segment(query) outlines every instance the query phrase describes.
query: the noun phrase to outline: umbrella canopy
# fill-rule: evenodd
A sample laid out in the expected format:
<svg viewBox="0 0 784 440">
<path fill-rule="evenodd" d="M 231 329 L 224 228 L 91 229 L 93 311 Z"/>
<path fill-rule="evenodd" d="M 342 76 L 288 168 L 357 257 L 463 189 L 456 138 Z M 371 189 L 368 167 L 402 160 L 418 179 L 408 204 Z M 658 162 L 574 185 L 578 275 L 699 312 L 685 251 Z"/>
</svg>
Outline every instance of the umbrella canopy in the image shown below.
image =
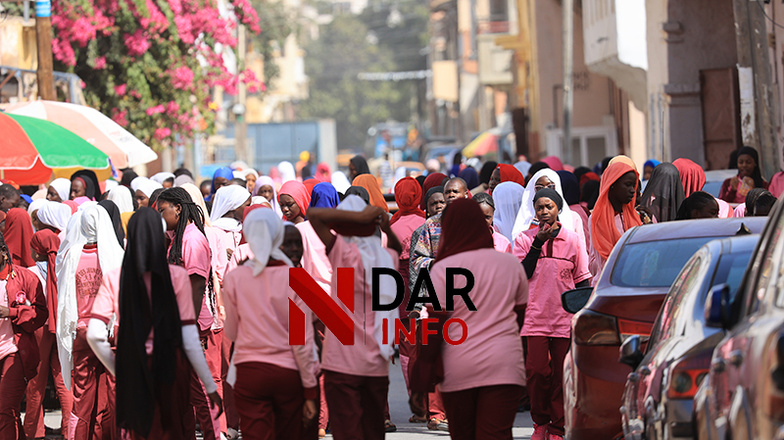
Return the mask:
<svg viewBox="0 0 784 440">
<path fill-rule="evenodd" d="M 495 135 L 488 132 L 484 132 L 478 136 L 465 147 L 462 151 L 463 157 L 468 157 L 481 156 L 489 153 L 498 151 L 498 137 Z"/>
<path fill-rule="evenodd" d="M 23 116 L 0 113 L 0 131 L 3 135 L 0 139 L 0 179 L 12 180 L 21 185 L 28 185 L 44 183 L 50 180 L 53 174 L 69 176 L 74 171 L 80 169 L 91 169 L 104 175 L 110 175 L 111 171 L 108 156 L 75 134 L 60 126 L 49 121 Z"/>
<path fill-rule="evenodd" d="M 157 154 L 150 148 L 110 118 L 92 108 L 75 104 L 52 101 L 31 101 L 3 106 L 8 113 L 43 119 L 53 122 L 71 131 L 87 141 L 108 155 L 115 167 L 123 168 L 132 167 L 150 162 L 157 159 Z"/>
</svg>

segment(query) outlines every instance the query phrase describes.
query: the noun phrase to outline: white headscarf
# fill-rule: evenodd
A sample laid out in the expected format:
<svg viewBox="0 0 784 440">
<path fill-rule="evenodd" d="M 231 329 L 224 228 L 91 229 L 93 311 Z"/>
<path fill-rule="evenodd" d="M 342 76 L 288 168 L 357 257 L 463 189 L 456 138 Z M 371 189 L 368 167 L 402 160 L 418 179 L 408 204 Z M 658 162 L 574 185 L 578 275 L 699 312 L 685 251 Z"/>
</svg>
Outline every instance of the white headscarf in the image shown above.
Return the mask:
<svg viewBox="0 0 784 440">
<path fill-rule="evenodd" d="M 252 196 L 251 199 L 251 206 L 257 205 L 261 205 L 265 204 L 270 206 L 271 208 L 271 204 L 265 197 L 261 196 Z"/>
<path fill-rule="evenodd" d="M 142 191 L 145 195 L 149 198 L 156 189 L 163 188 L 161 184 L 152 180 L 146 178 L 142 178 L 141 177 L 142 181 L 138 182 L 136 190 Z"/>
<path fill-rule="evenodd" d="M 242 230 L 242 224 L 233 218 L 223 218 L 225 214 L 236 209 L 252 196 L 245 187 L 234 185 L 228 185 L 222 187 L 217 190 L 213 198 L 213 204 L 210 218 L 212 225 L 224 230 L 238 232 Z"/>
<path fill-rule="evenodd" d="M 365 279 L 371 279 L 372 268 L 379 267 L 394 269 L 396 264 L 391 255 L 382 247 L 380 238 L 375 236 L 363 237 L 353 237 L 345 236 L 344 238 L 358 247 L 365 271 Z M 374 326 L 374 336 L 383 357 L 387 360 L 394 354 L 393 338 L 388 338 L 388 344 L 383 344 L 383 320 L 387 319 L 387 334 L 394 334 L 394 321 L 399 318 L 399 313 L 397 308 L 390 311 L 375 311 Z M 380 278 L 380 300 L 382 304 L 389 304 L 396 299 L 397 286 L 390 278 L 385 276 Z M 364 210 L 367 205 L 359 196 L 349 194 L 336 208 L 340 210 L 358 212 Z"/>
<path fill-rule="evenodd" d="M 175 175 L 173 173 L 165 172 L 159 172 L 154 175 L 149 179 L 155 182 L 156 182 L 162 186 L 164 181 L 168 179 L 175 179 Z"/>
<path fill-rule="evenodd" d="M 258 276 L 264 269 L 267 265 L 270 258 L 284 262 L 287 266 L 292 267 L 293 265 L 289 258 L 280 249 L 284 239 L 285 231 L 284 225 L 280 218 L 273 210 L 263 209 L 255 209 L 249 213 L 244 222 L 244 229 L 243 233 L 254 256 L 247 264 L 252 268 L 254 276 Z"/>
<path fill-rule="evenodd" d="M 264 175 L 258 177 L 254 188 L 254 192 L 257 192 L 263 185 L 268 185 L 272 188 L 273 194 L 272 200 L 268 200 L 272 207 L 275 212 L 281 217 L 283 216 L 282 211 L 278 202 L 277 198 L 277 194 L 276 185 L 274 181 L 271 177 Z M 256 196 L 259 194 L 254 194 L 252 195 Z"/>
<path fill-rule="evenodd" d="M 40 222 L 44 224 L 55 228 L 62 232 L 66 231 L 67 226 L 72 214 L 70 207 L 62 203 L 48 201 L 38 209 L 37 217 Z"/>
<path fill-rule="evenodd" d="M 50 187 L 54 187 L 57 193 L 62 201 L 69 200 L 70 196 L 71 182 L 69 179 L 61 178 L 57 178 L 50 183 Z"/>
<path fill-rule="evenodd" d="M 133 212 L 133 197 L 131 193 L 130 189 L 124 186 L 118 186 L 118 187 L 111 189 L 108 194 L 107 199 L 112 201 L 116 204 L 118 208 L 120 213 Z"/>
<path fill-rule="evenodd" d="M 511 237 L 516 238 L 519 233 L 528 229 L 535 218 L 535 211 L 533 203 L 535 192 L 535 185 L 539 178 L 544 176 L 554 183 L 558 194 L 564 199 L 562 187 L 560 178 L 556 172 L 549 168 L 545 168 L 536 173 L 528 182 L 523 195 L 522 202 L 515 221 Z M 564 202 L 563 207 L 559 214 L 559 219 L 562 224 L 566 226 L 581 237 L 584 237 L 584 231 L 582 225 L 582 221 L 577 214 L 570 210 L 568 205 Z"/>
<path fill-rule="evenodd" d="M 525 188 L 515 182 L 504 182 L 497 185 L 493 191 L 492 196 L 495 205 L 495 209 L 493 223 L 501 234 L 503 234 L 513 244 L 513 237 L 512 233 L 516 218 L 520 209 Z"/>
<path fill-rule="evenodd" d="M 104 192 L 108 192 L 115 188 L 119 186 L 119 184 L 117 181 L 110 179 L 104 181 Z"/>
<path fill-rule="evenodd" d="M 48 200 L 44 198 L 45 199 L 36 199 L 32 201 L 29 205 L 27 210 L 28 214 L 28 215 L 32 216 L 32 213 L 37 210 L 41 208 Z"/>
<path fill-rule="evenodd" d="M 294 167 L 291 163 L 287 161 L 283 161 L 278 164 L 278 170 L 281 175 L 281 182 L 284 183 L 296 179 L 296 172 Z"/>
<path fill-rule="evenodd" d="M 339 193 L 345 194 L 346 190 L 351 186 L 351 184 L 348 179 L 344 172 L 340 171 L 336 171 L 332 173 L 331 180 L 332 184 Z"/>
<path fill-rule="evenodd" d="M 73 365 L 72 351 L 79 315 L 76 294 L 76 272 L 81 258 L 84 245 L 91 242 L 97 243 L 97 249 L 100 268 L 103 274 L 121 267 L 124 255 L 124 251 L 118 243 L 112 222 L 107 211 L 99 206 L 92 206 L 82 211 L 77 212 L 72 218 L 68 225 L 66 238 L 61 244 L 57 258 L 58 294 L 57 327 L 57 339 L 59 356 L 63 373 L 63 379 L 67 387 L 71 389 L 71 372 Z"/>
<path fill-rule="evenodd" d="M 242 171 L 243 175 L 243 179 L 247 180 L 247 176 L 250 175 L 254 175 L 257 180 L 259 176 L 258 173 L 253 169 L 249 168 Z"/>
<path fill-rule="evenodd" d="M 139 185 L 144 181 L 146 180 L 150 180 L 142 176 L 138 176 L 132 180 L 130 184 L 131 189 L 135 194 L 135 191 L 139 189 Z"/>
</svg>

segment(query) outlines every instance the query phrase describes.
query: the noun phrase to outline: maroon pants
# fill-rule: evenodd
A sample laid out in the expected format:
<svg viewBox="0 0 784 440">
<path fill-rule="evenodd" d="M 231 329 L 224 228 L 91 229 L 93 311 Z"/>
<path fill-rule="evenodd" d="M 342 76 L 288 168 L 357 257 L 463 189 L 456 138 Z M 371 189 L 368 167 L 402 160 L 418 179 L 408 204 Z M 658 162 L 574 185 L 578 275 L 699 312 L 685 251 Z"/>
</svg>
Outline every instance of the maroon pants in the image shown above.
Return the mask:
<svg viewBox="0 0 784 440">
<path fill-rule="evenodd" d="M 452 392 L 442 392 L 443 401 L 449 421 L 450 438 L 454 440 L 469 440 L 480 439 L 484 440 L 507 439 L 512 440 L 512 430 L 518 405 L 523 391 L 522 386 L 514 385 L 497 385 Z"/>
<path fill-rule="evenodd" d="M 205 440 L 220 440 L 221 427 L 217 407 L 211 407 L 206 391 L 196 373 L 193 370 L 191 384 L 191 400 L 195 413 L 195 417 L 200 426 Z M 201 332 L 201 338 L 207 364 L 218 387 L 218 393 L 222 395 L 221 368 L 221 346 L 222 330 L 219 331 L 207 330 Z"/>
<path fill-rule="evenodd" d="M 267 363 L 252 362 L 237 364 L 237 377 L 234 389 L 235 402 L 239 413 L 243 439 L 251 440 L 294 439 L 317 439 L 318 421 L 313 419 L 306 428 L 303 422 L 303 408 L 305 397 L 299 372 Z"/>
<path fill-rule="evenodd" d="M 562 382 L 563 378 L 563 364 L 570 345 L 570 338 L 555 338 L 543 336 L 526 336 L 527 351 L 525 362 L 528 392 L 530 399 L 532 421 L 538 425 L 548 425 L 548 433 L 564 436 L 564 407 Z"/>
<path fill-rule="evenodd" d="M 45 438 L 45 429 L 43 407 L 43 399 L 49 376 L 50 370 L 54 380 L 54 384 L 60 403 L 62 412 L 61 430 L 64 436 L 68 431 L 68 421 L 72 411 L 73 397 L 71 391 L 66 388 L 63 379 L 55 341 L 55 335 L 49 331 L 46 324 L 34 332 L 38 344 L 40 356 L 40 362 L 37 376 L 28 382 L 26 392 L 26 410 L 24 420 L 24 430 L 27 438 Z"/>
<path fill-rule="evenodd" d="M 239 430 L 240 424 L 239 415 L 236 408 L 233 388 L 226 382 L 232 351 L 233 353 L 233 341 L 223 335 L 222 341 L 221 374 L 221 379 L 223 387 L 223 399 L 225 420 L 227 427 Z"/>
<path fill-rule="evenodd" d="M 20 413 L 21 401 L 24 394 L 26 382 L 24 376 L 24 370 L 21 359 L 18 353 L 13 353 L 0 360 L 0 440 L 16 440 L 21 437 L 23 438 L 25 434 L 19 432 L 21 427 L 18 422 Z"/>
<path fill-rule="evenodd" d="M 389 377 L 371 377 L 350 375 L 331 371 L 325 371 L 325 390 L 330 413 L 330 420 L 333 438 L 337 440 L 381 440 L 385 438 L 384 417 L 389 385 Z"/>
<path fill-rule="evenodd" d="M 72 413 L 69 425 L 69 431 L 73 432 L 72 440 L 104 440 L 115 439 L 117 435 L 115 420 L 115 393 L 114 380 L 90 348 L 86 339 L 86 328 L 79 328 L 73 344 L 73 363 L 72 380 L 73 404 Z"/>
</svg>

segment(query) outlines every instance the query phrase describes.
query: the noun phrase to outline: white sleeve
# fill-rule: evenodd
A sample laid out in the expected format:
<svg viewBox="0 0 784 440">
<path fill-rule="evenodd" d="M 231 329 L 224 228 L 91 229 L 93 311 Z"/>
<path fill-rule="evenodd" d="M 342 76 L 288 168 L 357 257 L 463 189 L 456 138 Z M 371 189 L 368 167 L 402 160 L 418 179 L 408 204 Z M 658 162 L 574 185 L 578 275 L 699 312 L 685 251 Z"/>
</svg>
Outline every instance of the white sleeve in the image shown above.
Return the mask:
<svg viewBox="0 0 784 440">
<path fill-rule="evenodd" d="M 111 374 L 115 376 L 115 356 L 108 341 L 109 330 L 106 323 L 99 319 L 93 318 L 89 320 L 86 336 L 89 345 L 94 353 Z"/>
<path fill-rule="evenodd" d="M 207 393 L 217 392 L 217 386 L 213 379 L 205 358 L 202 348 L 197 327 L 195 324 L 182 326 L 182 335 L 183 349 L 191 365 L 204 385 Z"/>
</svg>

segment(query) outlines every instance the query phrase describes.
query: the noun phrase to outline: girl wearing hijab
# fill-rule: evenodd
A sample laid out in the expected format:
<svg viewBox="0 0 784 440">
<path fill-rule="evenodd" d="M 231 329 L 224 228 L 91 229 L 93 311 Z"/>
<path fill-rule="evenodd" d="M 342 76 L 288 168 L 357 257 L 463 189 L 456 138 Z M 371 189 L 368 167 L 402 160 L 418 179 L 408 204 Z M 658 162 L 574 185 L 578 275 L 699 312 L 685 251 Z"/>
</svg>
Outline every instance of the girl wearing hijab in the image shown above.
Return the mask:
<svg viewBox="0 0 784 440">
<path fill-rule="evenodd" d="M 215 194 L 213 200 L 213 206 L 210 218 L 212 225 L 219 230 L 219 257 L 226 266 L 224 272 L 219 274 L 221 281 L 226 273 L 236 267 L 230 263 L 232 255 L 242 240 L 242 215 L 245 207 L 250 205 L 251 195 L 245 188 L 237 185 L 229 185 L 220 188 Z"/>
<path fill-rule="evenodd" d="M 67 433 L 68 423 L 73 401 L 72 393 L 66 388 L 63 379 L 55 343 L 57 300 L 57 284 L 55 266 L 56 255 L 61 241 L 54 232 L 48 229 L 43 229 L 34 234 L 31 241 L 31 251 L 36 264 L 28 269 L 38 276 L 44 288 L 43 292 L 46 297 L 47 308 L 49 312 L 46 324 L 34 332 L 39 350 L 40 362 L 37 375 L 28 382 L 26 393 L 26 409 L 24 423 L 24 430 L 28 438 L 42 438 L 46 435 L 44 422 L 43 401 L 50 371 L 54 380 L 54 385 L 61 407 L 61 433 Z"/>
<path fill-rule="evenodd" d="M 352 184 L 352 185 L 356 185 L 353 181 L 357 176 L 370 173 L 369 167 L 365 158 L 359 155 L 356 155 L 350 159 L 349 166 L 349 173 L 348 177 Z"/>
<path fill-rule="evenodd" d="M 46 200 L 57 202 L 62 202 L 70 199 L 71 181 L 67 179 L 63 178 L 57 178 L 50 183 L 47 192 Z"/>
<path fill-rule="evenodd" d="M 522 186 L 525 186 L 525 180 L 522 174 L 514 166 L 507 164 L 499 164 L 493 172 L 488 185 L 488 192 L 492 193 L 494 189 L 499 183 L 512 181 Z"/>
<path fill-rule="evenodd" d="M 513 227 L 512 234 L 512 238 L 516 239 L 517 235 L 524 231 L 537 226 L 538 222 L 533 203 L 534 196 L 540 190 L 544 188 L 554 189 L 563 198 L 563 191 L 560 177 L 557 172 L 549 168 L 543 168 L 532 176 L 525 189 L 520 208 Z M 582 221 L 578 214 L 574 213 L 569 206 L 565 205 L 562 210 L 559 217 L 563 225 L 580 236 L 581 240 L 585 243 L 585 234 Z"/>
<path fill-rule="evenodd" d="M 759 163 L 759 159 L 757 151 L 751 147 L 744 146 L 738 152 L 737 161 L 738 175 L 724 181 L 720 191 L 719 198 L 729 203 L 743 203 L 749 190 L 753 188 L 759 188 L 768 189 L 768 183 L 762 178 Z"/>
<path fill-rule="evenodd" d="M 547 166 L 555 171 L 560 171 L 564 169 L 562 162 L 557 156 L 549 156 L 542 159 L 541 158 L 541 162 L 545 163 Z"/>
<path fill-rule="evenodd" d="M 205 198 L 205 202 L 212 202 L 215 192 L 221 187 L 228 185 L 229 181 L 233 179 L 233 171 L 228 167 L 220 167 L 214 172 L 211 185 L 210 195 Z"/>
<path fill-rule="evenodd" d="M 108 194 L 107 199 L 113 201 L 117 206 L 120 212 L 121 219 L 124 231 L 127 227 L 127 224 L 134 211 L 133 196 L 129 188 L 122 186 L 118 186 L 118 187 L 111 189 Z"/>
<path fill-rule="evenodd" d="M 366 205 L 358 196 L 347 196 L 336 209 L 314 208 L 307 211 L 317 235 L 327 248 L 332 267 L 354 267 L 354 302 L 358 309 L 353 315 L 355 345 L 344 345 L 336 340 L 332 332 L 327 333 L 322 354 L 322 368 L 325 378 L 325 388 L 334 438 L 338 440 L 360 438 L 371 440 L 385 438 L 385 411 L 389 381 L 389 359 L 394 353 L 392 341 L 382 342 L 384 318 L 388 326 L 399 316 L 397 310 L 381 312 L 371 310 L 368 296 L 372 290 L 369 281 L 372 268 L 381 267 L 393 269 L 402 249 L 396 237 L 389 227 L 389 216 L 380 208 Z M 378 224 L 388 236 L 391 250 L 382 247 L 379 238 L 375 236 L 361 237 L 333 233 L 332 229 L 354 233 L 371 226 L 371 230 L 376 229 Z M 379 289 L 382 303 L 390 303 L 394 298 L 395 286 L 389 279 L 382 281 Z M 338 297 L 337 287 L 334 282 L 331 286 L 331 296 Z"/>
<path fill-rule="evenodd" d="M 494 229 L 504 237 L 511 243 L 513 239 L 512 231 L 520 208 L 525 191 L 524 187 L 514 182 L 503 182 L 496 187 L 492 195 L 492 199 L 494 204 L 494 210 L 493 223 Z"/>
<path fill-rule="evenodd" d="M 248 191 L 251 192 L 255 189 L 255 184 L 259 177 L 258 173 L 252 169 L 248 169 L 243 171 L 243 177 L 246 181 Z"/>
<path fill-rule="evenodd" d="M 160 216 L 153 209 L 141 208 L 129 223 L 129 243 L 122 266 L 106 273 L 94 303 L 87 333 L 88 342 L 106 369 L 117 378 L 117 424 L 132 439 L 153 438 L 193 438 L 195 422 L 189 401 L 191 365 L 204 380 L 213 402 L 220 406 L 220 400 L 208 369 L 200 344 L 193 305 L 190 282 L 186 269 L 166 263 L 165 248 Z M 109 341 L 109 336 L 117 330 L 116 358 Z"/>
<path fill-rule="evenodd" d="M 701 191 L 706 181 L 705 173 L 701 166 L 686 158 L 680 158 L 673 161 L 673 165 L 677 168 L 684 188 L 684 197 L 688 197 L 696 191 Z"/>
<path fill-rule="evenodd" d="M 160 184 L 162 187 L 167 188 L 174 186 L 174 181 L 176 176 L 172 173 L 166 172 L 159 172 L 151 177 L 150 180 Z"/>
<path fill-rule="evenodd" d="M 90 170 L 81 170 L 74 173 L 71 177 L 71 184 L 70 199 L 73 200 L 82 196 L 86 197 L 90 200 L 96 201 L 100 196 L 100 186 L 96 174 Z"/>
<path fill-rule="evenodd" d="M 633 227 L 643 225 L 640 217 L 635 208 L 639 175 L 636 169 L 625 162 L 618 162 L 610 164 L 601 176 L 600 193 L 591 216 L 591 232 L 592 246 L 589 254 L 591 273 L 595 276 L 599 274 L 613 248 L 624 232 Z"/>
<path fill-rule="evenodd" d="M 562 383 L 563 363 L 570 344 L 572 314 L 565 311 L 561 305 L 561 293 L 576 287 L 588 286 L 591 276 L 588 266 L 588 256 L 583 245 L 583 240 L 576 234 L 558 222 L 559 214 L 565 205 L 562 197 L 554 189 L 544 188 L 536 193 L 533 202 L 540 227 L 527 230 L 517 236 L 513 253 L 521 261 L 529 282 L 529 293 L 524 322 L 520 335 L 525 338 L 527 387 L 531 403 L 531 415 L 534 422 L 534 432 L 531 438 L 545 438 L 545 430 L 550 438 L 564 435 L 564 411 Z"/>
<path fill-rule="evenodd" d="M 480 193 L 474 199 L 479 205 L 492 235 L 494 247 L 495 250 L 506 253 L 511 253 L 511 243 L 506 237 L 494 228 L 494 215 L 496 210 L 493 197 L 488 193 Z"/>
<path fill-rule="evenodd" d="M 289 181 L 296 180 L 296 172 L 294 166 L 290 162 L 286 161 L 281 161 L 278 165 L 277 169 L 280 175 L 280 183 L 285 183 Z M 270 177 L 273 177 L 273 181 L 275 177 L 271 175 Z"/>
<path fill-rule="evenodd" d="M 479 173 L 479 186 L 471 190 L 472 194 L 476 194 L 487 191 L 489 186 L 489 182 L 491 178 L 492 174 L 497 167 L 498 163 L 494 161 L 488 161 L 483 164 L 481 169 Z"/>
<path fill-rule="evenodd" d="M 120 267 L 125 252 L 119 244 L 109 215 L 103 207 L 90 206 L 73 216 L 68 226 L 66 239 L 61 245 L 56 262 L 58 291 L 58 306 L 56 323 L 58 349 L 64 382 L 73 392 L 73 405 L 69 426 L 69 438 L 76 439 L 99 438 L 112 438 L 115 430 L 114 397 L 114 382 L 88 345 L 86 333 L 94 302 L 104 273 Z"/>
<path fill-rule="evenodd" d="M 317 165 L 316 169 L 315 178 L 321 182 L 330 182 L 331 178 L 331 171 L 329 166 L 326 162 L 322 162 Z"/>
<path fill-rule="evenodd" d="M 644 163 L 643 170 L 643 182 L 646 182 L 651 179 L 651 176 L 654 170 L 661 162 L 655 159 L 650 159 Z"/>
<path fill-rule="evenodd" d="M 20 208 L 10 208 L 6 214 L 5 222 L 4 239 L 10 253 L 13 263 L 18 266 L 25 267 L 32 267 L 35 263 L 30 254 L 30 242 L 34 233 L 31 221 L 26 211 Z"/>
<path fill-rule="evenodd" d="M 122 223 L 119 210 L 115 204 L 111 201 L 107 200 L 102 201 L 97 204 L 105 209 L 109 215 L 118 241 L 119 245 L 124 248 L 125 246 L 125 232 Z"/>
<path fill-rule="evenodd" d="M 205 218 L 200 206 L 195 203 L 185 188 L 175 187 L 166 190 L 159 196 L 156 207 L 166 223 L 167 233 L 171 241 L 168 251 L 168 263 L 186 268 L 192 285 L 192 298 L 198 321 L 201 341 L 212 376 L 221 394 L 221 361 L 222 333 L 213 331 L 218 310 L 215 276 L 212 262 L 213 258 L 211 244 L 205 231 Z M 196 420 L 200 425 L 205 439 L 219 439 L 221 429 L 218 408 L 210 408 L 206 384 L 197 375 L 193 374 L 191 400 L 196 413 Z"/>
<path fill-rule="evenodd" d="M 478 175 L 476 171 L 473 167 L 468 166 L 461 171 L 457 177 L 462 178 L 466 183 L 469 190 L 472 190 L 479 186 L 479 179 Z"/>
<path fill-rule="evenodd" d="M 300 182 L 291 180 L 285 183 L 281 187 L 278 196 L 278 201 L 285 219 L 296 225 L 306 220 L 306 213 L 310 204 L 311 196 L 304 185 Z"/>
<path fill-rule="evenodd" d="M 280 248 L 283 243 L 286 228 L 273 210 L 257 209 L 249 213 L 244 224 L 244 234 L 255 257 L 227 275 L 225 282 L 226 335 L 235 342 L 232 363 L 236 368 L 236 380 L 233 384 L 244 439 L 304 439 L 317 437 L 317 423 L 312 423 L 318 412 L 318 383 L 316 377 L 318 366 L 315 350 L 313 327 L 305 324 L 305 344 L 289 345 L 289 313 L 290 303 L 296 304 L 300 310 L 307 311 L 307 307 L 289 286 L 289 268 L 294 266 Z M 309 323 L 314 320 L 308 311 L 304 322 Z"/>
<path fill-rule="evenodd" d="M 479 205 L 469 199 L 455 199 L 442 214 L 442 237 L 436 260 L 429 272 L 440 304 L 447 302 L 447 287 L 452 281 L 452 275 L 447 275 L 450 267 L 464 267 L 474 275 L 475 288 L 471 291 L 470 300 L 474 307 L 462 300 L 455 301 L 453 312 L 437 311 L 428 306 L 428 314 L 432 317 L 462 319 L 470 330 L 470 336 L 459 345 L 440 344 L 443 363 L 443 379 L 438 386 L 441 392 L 452 438 L 476 439 L 493 438 L 511 438 L 515 414 L 523 392 L 524 377 L 522 344 L 520 343 L 516 312 L 524 308 L 528 295 L 528 283 L 522 267 L 512 255 L 494 251 L 491 234 Z M 454 339 L 465 337 L 462 326 L 451 326 L 448 335 Z"/>
<path fill-rule="evenodd" d="M 342 194 L 345 194 L 346 190 L 351 186 L 351 184 L 345 174 L 341 171 L 336 171 L 332 173 L 331 182 L 337 191 Z"/>
<path fill-rule="evenodd" d="M 256 181 L 252 194 L 255 196 L 262 196 L 270 203 L 273 209 L 279 216 L 283 216 L 278 200 L 275 183 L 271 177 L 267 176 L 260 176 Z"/>
<path fill-rule="evenodd" d="M 160 184 L 149 179 L 141 177 L 143 178 L 137 178 L 138 180 L 135 179 L 136 187 L 135 194 L 138 207 L 149 207 L 149 198 L 152 197 L 153 192 L 158 189 L 163 188 Z"/>
<path fill-rule="evenodd" d="M 423 186 L 423 194 L 426 195 L 431 188 L 438 187 L 442 187 L 442 193 L 443 191 L 443 186 L 448 178 L 447 176 L 441 173 L 430 173 L 425 179 Z M 425 197 L 424 196 L 420 204 L 420 208 L 424 211 L 427 209 Z"/>
<path fill-rule="evenodd" d="M 36 377 L 39 360 L 39 351 L 34 333 L 45 323 L 47 318 L 46 301 L 39 278 L 28 269 L 14 264 L 9 250 L 2 235 L 0 235 L 0 369 L 0 389 L 4 390 L 0 403 L 0 440 L 14 440 L 25 437 L 25 433 L 17 429 L 21 427 L 17 419 L 27 383 Z"/>
<path fill-rule="evenodd" d="M 352 182 L 353 186 L 359 186 L 364 188 L 368 191 L 370 198 L 370 205 L 378 207 L 388 213 L 389 211 L 388 207 L 377 181 L 375 177 L 369 174 L 362 174 L 355 177 Z"/>
<path fill-rule="evenodd" d="M 327 182 L 320 182 L 314 186 L 311 195 L 311 200 L 310 207 L 329 208 L 335 208 L 339 203 L 339 197 L 337 191 L 331 183 Z"/>
<path fill-rule="evenodd" d="M 657 222 L 664 222 L 674 220 L 677 214 L 677 211 L 684 199 L 683 191 L 683 187 L 678 169 L 671 163 L 662 163 L 656 166 L 649 178 L 648 183 L 642 195 L 641 206 L 650 210 Z"/>
</svg>

